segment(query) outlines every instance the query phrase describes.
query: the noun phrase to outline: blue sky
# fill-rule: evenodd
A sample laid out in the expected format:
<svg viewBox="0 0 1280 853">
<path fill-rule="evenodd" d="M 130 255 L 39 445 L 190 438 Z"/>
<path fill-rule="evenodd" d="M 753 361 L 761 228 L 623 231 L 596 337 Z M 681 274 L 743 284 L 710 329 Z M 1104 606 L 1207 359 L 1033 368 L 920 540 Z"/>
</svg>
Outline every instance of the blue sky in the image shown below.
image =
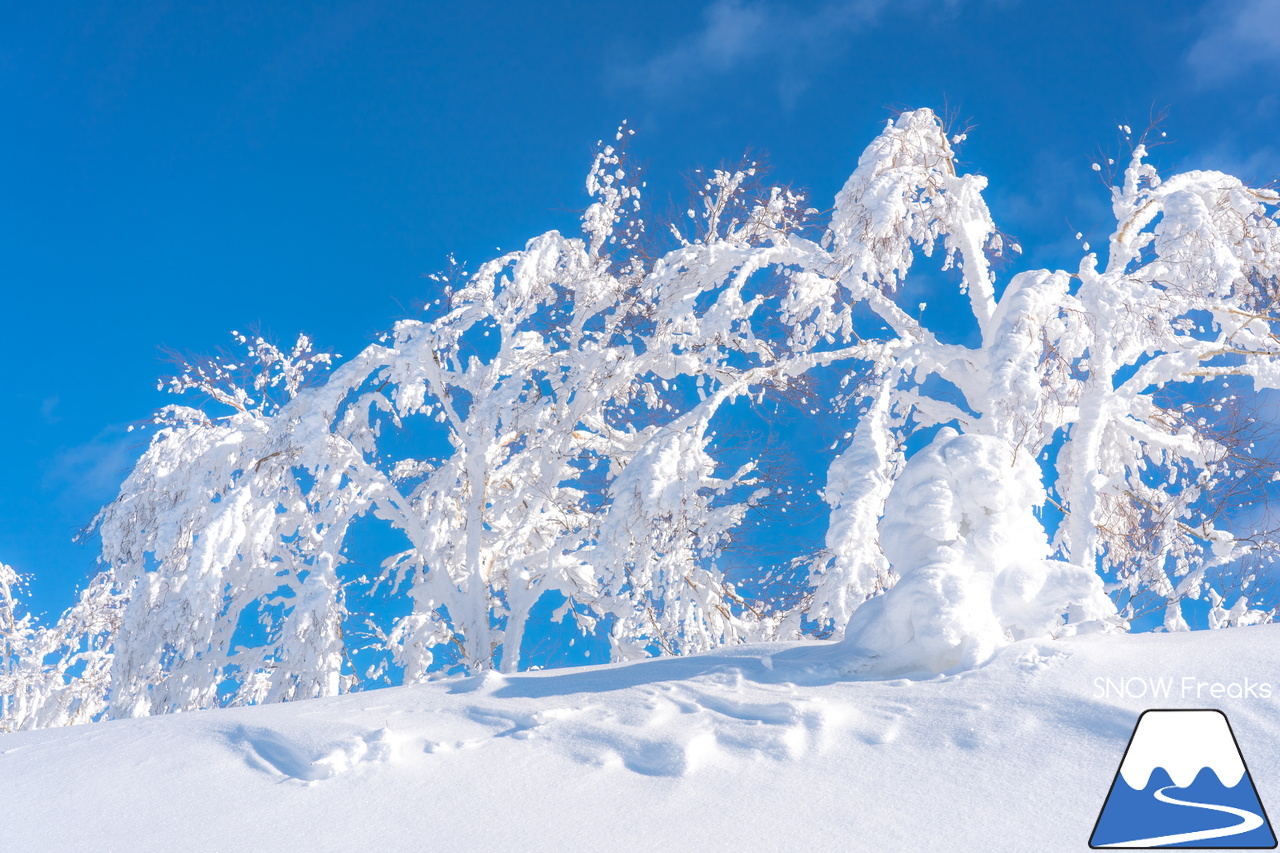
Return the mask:
<svg viewBox="0 0 1280 853">
<path fill-rule="evenodd" d="M 810 188 L 816 207 L 825 208 L 893 107 L 948 107 L 974 126 L 960 155 L 969 169 L 991 176 L 988 201 L 999 226 L 1018 237 L 1027 254 L 1017 267 L 1077 265 L 1076 231 L 1101 246 L 1109 230 L 1106 191 L 1088 164 L 1119 146 L 1117 124 L 1144 127 L 1153 108 L 1170 110 L 1155 161 L 1164 171 L 1215 167 L 1261 183 L 1280 175 L 1280 40 L 1280 1 L 1246 0 L 1222 13 L 1196 2 L 1036 3 L 1005 0 L 583 4 L 351 2 L 315 3 L 136 3 L 5 4 L 0 19 L 0 290 L 5 298 L 0 364 L 5 416 L 0 424 L 0 559 L 35 575 L 35 609 L 56 612 L 91 571 L 94 551 L 70 539 L 117 490 L 142 438 L 125 430 L 167 401 L 154 384 L 168 370 L 160 346 L 201 353 L 229 343 L 229 330 L 259 327 L 285 341 L 306 330 L 323 346 L 350 355 L 432 295 L 425 275 L 443 267 L 450 251 L 474 264 L 548 229 L 573 230 L 593 145 L 626 118 L 638 131 L 632 150 L 647 165 L 651 198 L 683 198 L 683 172 L 752 152 L 768 157 L 776 179 Z"/>
</svg>

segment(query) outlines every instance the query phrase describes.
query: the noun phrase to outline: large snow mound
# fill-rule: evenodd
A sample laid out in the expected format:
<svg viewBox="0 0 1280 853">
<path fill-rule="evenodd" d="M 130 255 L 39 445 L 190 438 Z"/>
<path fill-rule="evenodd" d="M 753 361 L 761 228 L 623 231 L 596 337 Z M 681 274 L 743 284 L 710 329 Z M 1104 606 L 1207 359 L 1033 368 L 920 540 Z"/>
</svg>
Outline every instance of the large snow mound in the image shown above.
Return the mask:
<svg viewBox="0 0 1280 853">
<path fill-rule="evenodd" d="M 902 576 L 892 589 L 855 610 L 842 642 L 852 670 L 887 675 L 948 672 L 981 664 L 1008 642 L 1031 638 L 1059 636 L 1104 628 L 1115 611 L 1096 574 L 1074 565 L 1048 559 L 1050 550 L 1043 527 L 1033 513 L 1045 500 L 1036 462 L 996 436 L 958 434 L 944 427 L 929 446 L 910 459 L 888 497 L 879 530 L 885 556 Z"/>
<path fill-rule="evenodd" d="M 1259 691 L 1280 672 L 1280 625 L 1172 635 L 1083 635 L 1055 641 L 1029 640 L 1005 646 L 984 666 L 956 675 L 914 680 L 854 680 L 840 674 L 844 661 L 833 644 L 742 646 L 718 653 L 591 668 L 460 679 L 317 700 L 0 735 L 1 849 L 8 851 L 343 851 L 789 850 L 1083 851 L 1140 712 L 1150 707 L 1221 708 L 1230 719 L 1264 804 L 1280 804 L 1280 685 Z"/>
</svg>

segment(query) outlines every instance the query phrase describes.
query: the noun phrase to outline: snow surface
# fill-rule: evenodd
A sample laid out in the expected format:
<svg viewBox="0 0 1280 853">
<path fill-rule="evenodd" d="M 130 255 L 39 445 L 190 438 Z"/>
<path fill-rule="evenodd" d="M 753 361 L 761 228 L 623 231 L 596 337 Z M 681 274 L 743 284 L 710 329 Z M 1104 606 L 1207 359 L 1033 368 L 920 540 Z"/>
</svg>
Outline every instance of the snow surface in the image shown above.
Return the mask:
<svg viewBox="0 0 1280 853">
<path fill-rule="evenodd" d="M 1268 682 L 1280 669 L 1280 625 L 1170 635 L 1081 635 L 1057 641 L 1027 640 L 1001 649 L 987 665 L 958 675 L 874 681 L 842 678 L 830 644 L 758 645 L 681 658 L 503 676 L 497 674 L 299 702 L 136 719 L 0 735 L 0 848 L 6 851 L 453 850 L 471 851 L 709 850 L 1084 851 L 1139 714 L 1148 707 L 1220 707 L 1229 717 L 1263 802 L 1280 810 L 1280 696 L 1209 699 L 1208 688 L 1182 696 L 1183 680 L 1228 684 Z M 1174 685 L 1167 699 L 1100 697 L 1106 678 L 1136 694 L 1145 679 Z"/>
</svg>

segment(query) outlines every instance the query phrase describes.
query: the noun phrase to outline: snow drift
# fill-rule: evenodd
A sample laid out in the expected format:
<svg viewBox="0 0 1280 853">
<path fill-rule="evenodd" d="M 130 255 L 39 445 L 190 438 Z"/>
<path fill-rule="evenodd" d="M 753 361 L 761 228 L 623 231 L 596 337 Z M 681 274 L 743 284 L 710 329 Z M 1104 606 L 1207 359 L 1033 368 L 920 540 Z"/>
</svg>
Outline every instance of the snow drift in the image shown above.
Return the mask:
<svg viewBox="0 0 1280 853">
<path fill-rule="evenodd" d="M 1009 644 L 981 667 L 957 675 L 913 680 L 860 680 L 841 675 L 842 655 L 832 644 L 763 644 L 687 657 L 505 676 L 497 674 L 320 699 L 0 735 L 0 790 L 5 791 L 0 849 L 48 851 L 347 851 L 495 850 L 752 851 L 861 849 L 979 853 L 1083 851 L 1140 713 L 1148 707 L 1203 708 L 1193 683 L 1273 683 L 1280 668 L 1280 625 L 1168 635 L 1096 634 Z M 1280 810 L 1280 689 L 1264 699 L 1234 691 L 1214 703 L 1228 715 L 1264 805 Z"/>
</svg>

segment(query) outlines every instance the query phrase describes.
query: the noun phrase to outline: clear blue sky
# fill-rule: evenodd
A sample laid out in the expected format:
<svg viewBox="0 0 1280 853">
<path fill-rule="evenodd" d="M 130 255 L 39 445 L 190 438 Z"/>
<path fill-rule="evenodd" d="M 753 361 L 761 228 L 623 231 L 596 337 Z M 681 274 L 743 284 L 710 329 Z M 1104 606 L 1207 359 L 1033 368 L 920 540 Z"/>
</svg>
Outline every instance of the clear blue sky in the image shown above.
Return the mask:
<svg viewBox="0 0 1280 853">
<path fill-rule="evenodd" d="M 573 230 L 593 145 L 626 118 L 639 130 L 632 149 L 648 166 L 652 195 L 683 197 L 682 172 L 754 152 L 766 154 L 778 179 L 808 187 L 824 209 L 893 106 L 949 106 L 976 126 L 960 154 L 970 169 L 991 176 L 988 200 L 998 224 L 1023 242 L 1026 266 L 1076 266 L 1078 230 L 1101 246 L 1109 230 L 1106 192 L 1089 166 L 1099 149 L 1117 150 L 1117 124 L 1144 127 L 1153 108 L 1169 108 L 1167 145 L 1155 154 L 1161 169 L 1218 168 L 1264 183 L 1280 173 L 1280 1 L 1213 4 L 1190 2 L 788 2 L 500 3 L 170 3 L 136 2 L 6 3 L 0 14 L 0 289 L 4 297 L 0 374 L 4 418 L 0 430 L 0 559 L 35 575 L 35 609 L 59 611 L 92 569 L 93 549 L 73 546 L 70 538 L 118 488 L 141 440 L 125 431 L 166 401 L 154 381 L 167 371 L 159 347 L 206 352 L 229 342 L 228 331 L 258 326 L 287 341 L 304 329 L 323 346 L 351 355 L 432 293 L 423 275 L 441 268 L 449 251 L 474 264 L 548 229 Z"/>
</svg>

